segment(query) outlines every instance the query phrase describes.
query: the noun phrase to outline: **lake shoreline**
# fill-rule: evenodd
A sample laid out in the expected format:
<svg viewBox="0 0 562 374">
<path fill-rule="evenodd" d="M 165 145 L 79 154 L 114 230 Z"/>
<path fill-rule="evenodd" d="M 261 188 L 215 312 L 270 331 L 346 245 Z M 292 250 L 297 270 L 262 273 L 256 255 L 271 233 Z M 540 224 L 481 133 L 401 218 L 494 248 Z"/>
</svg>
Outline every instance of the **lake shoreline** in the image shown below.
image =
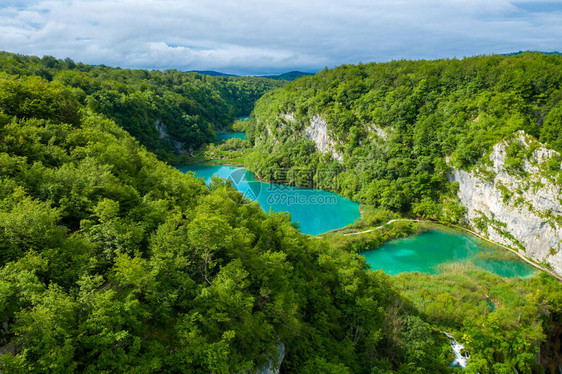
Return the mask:
<svg viewBox="0 0 562 374">
<path fill-rule="evenodd" d="M 341 234 L 344 235 L 360 235 L 369 232 L 382 229 L 385 225 L 394 223 L 395 222 L 411 222 L 424 224 L 439 230 L 452 232 L 457 231 L 463 232 L 471 235 L 483 241 L 506 250 L 516 255 L 522 260 L 535 268 L 544 272 L 552 276 L 562 282 L 562 276 L 561 276 L 529 259 L 517 251 L 502 244 L 493 241 L 468 228 L 462 227 L 463 226 L 447 223 L 443 223 L 434 220 L 412 219 L 395 219 L 375 228 L 355 233 Z M 410 237 L 417 234 L 407 236 Z"/>
<path fill-rule="evenodd" d="M 318 189 L 306 188 L 265 181 L 253 172 L 243 167 L 226 165 L 225 160 L 214 159 L 213 162 L 196 163 L 176 167 L 183 172 L 193 172 L 196 176 L 204 179 L 206 183 L 210 183 L 211 177 L 215 175 L 219 177 L 232 180 L 232 186 L 251 200 L 257 201 L 262 209 L 267 212 L 271 209 L 275 212 L 289 212 L 292 223 L 298 223 L 302 234 L 315 236 L 334 229 L 348 226 L 360 218 L 359 204 L 332 192 Z"/>
<path fill-rule="evenodd" d="M 369 266 L 374 270 L 381 269 L 389 275 L 394 276 L 404 273 L 418 272 L 436 275 L 476 268 L 496 274 L 502 277 L 518 277 L 525 278 L 530 277 L 539 272 L 535 267 L 504 251 L 496 246 L 490 246 L 488 242 L 462 231 L 439 227 L 431 225 L 424 232 L 388 241 L 380 247 L 359 252 L 357 253 L 365 258 Z"/>
<path fill-rule="evenodd" d="M 345 236 L 354 235 L 359 235 L 381 229 L 386 225 L 396 222 L 408 222 L 421 223 L 434 226 L 438 229 L 448 229 L 448 231 L 452 231 L 456 230 L 467 233 L 488 243 L 507 250 L 516 255 L 522 260 L 535 268 L 544 272 L 554 277 L 558 280 L 562 282 L 562 277 L 555 273 L 551 270 L 544 267 L 526 257 L 517 251 L 502 244 L 493 241 L 468 228 L 459 225 L 448 223 L 444 223 L 434 220 L 404 218 L 391 220 L 380 226 L 359 232 L 340 234 Z M 273 182 L 263 178 L 253 171 L 245 167 L 243 163 L 228 162 L 228 160 L 220 159 L 208 159 L 208 160 L 196 162 L 202 164 L 215 166 L 220 165 L 243 168 L 254 176 L 259 182 L 270 184 L 275 184 L 293 187 L 302 188 L 288 183 Z M 321 239 L 321 235 L 329 235 L 337 234 L 337 230 L 343 230 L 351 224 L 314 235 L 310 234 L 305 234 Z M 363 215 L 362 211 L 359 207 L 360 219 Z M 320 190 L 321 191 L 334 193 L 336 192 Z M 341 198 L 345 198 L 338 194 Z"/>
</svg>

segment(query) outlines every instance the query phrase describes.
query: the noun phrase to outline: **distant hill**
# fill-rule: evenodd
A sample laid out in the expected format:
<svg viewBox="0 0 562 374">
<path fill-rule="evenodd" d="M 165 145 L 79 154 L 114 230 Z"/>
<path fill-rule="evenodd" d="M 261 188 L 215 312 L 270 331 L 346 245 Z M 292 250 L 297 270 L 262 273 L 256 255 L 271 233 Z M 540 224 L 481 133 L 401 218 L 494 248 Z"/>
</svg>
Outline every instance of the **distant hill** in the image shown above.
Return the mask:
<svg viewBox="0 0 562 374">
<path fill-rule="evenodd" d="M 305 76 L 314 75 L 314 73 L 303 72 L 297 71 L 293 71 L 282 74 L 276 75 L 263 76 L 265 77 L 263 78 L 268 78 L 278 80 L 283 80 L 292 81 L 301 77 Z"/>
<path fill-rule="evenodd" d="M 519 52 L 514 52 L 502 54 L 502 56 L 514 56 L 529 52 L 532 53 L 539 53 L 547 55 L 562 55 L 562 53 L 557 51 L 546 52 L 540 51 L 517 51 Z"/>
<path fill-rule="evenodd" d="M 296 71 L 289 72 L 277 75 L 257 76 L 255 77 L 263 78 L 267 78 L 271 79 L 278 80 L 292 81 L 303 76 L 314 75 L 314 73 L 311 73 Z M 230 74 L 209 70 L 191 70 L 186 73 L 196 73 L 204 75 L 219 77 L 223 76 L 230 77 L 238 77 L 239 75 Z"/>
<path fill-rule="evenodd" d="M 204 75 L 213 76 L 236 76 L 238 75 L 229 74 L 215 71 L 209 70 L 210 71 L 204 70 L 190 70 L 192 71 L 187 71 L 187 73 L 196 73 Z"/>
</svg>

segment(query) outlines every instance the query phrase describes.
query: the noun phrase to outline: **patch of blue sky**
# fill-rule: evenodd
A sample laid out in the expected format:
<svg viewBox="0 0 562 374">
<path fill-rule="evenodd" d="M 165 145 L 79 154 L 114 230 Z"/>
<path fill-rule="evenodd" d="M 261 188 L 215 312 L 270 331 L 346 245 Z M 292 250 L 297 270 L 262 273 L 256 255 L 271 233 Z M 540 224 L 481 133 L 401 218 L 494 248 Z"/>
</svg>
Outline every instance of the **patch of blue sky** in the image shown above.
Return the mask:
<svg viewBox="0 0 562 374">
<path fill-rule="evenodd" d="M 562 12 L 562 1 L 545 2 L 545 1 L 536 2 L 532 1 L 524 1 L 522 2 L 514 2 L 513 5 L 522 10 L 527 12 L 534 13 L 547 13 Z"/>
<path fill-rule="evenodd" d="M 11 7 L 19 9 L 23 9 L 27 7 L 32 4 L 38 2 L 35 0 L 3 0 L 1 1 L 0 2 L 0 8 L 11 8 Z"/>
</svg>

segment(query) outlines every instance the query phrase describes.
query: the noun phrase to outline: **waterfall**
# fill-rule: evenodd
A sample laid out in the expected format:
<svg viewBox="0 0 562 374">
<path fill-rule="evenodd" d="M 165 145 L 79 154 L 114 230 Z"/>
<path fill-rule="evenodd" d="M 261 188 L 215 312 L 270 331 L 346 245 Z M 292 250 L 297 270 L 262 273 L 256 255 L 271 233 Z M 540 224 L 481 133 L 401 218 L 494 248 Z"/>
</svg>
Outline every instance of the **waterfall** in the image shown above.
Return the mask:
<svg viewBox="0 0 562 374">
<path fill-rule="evenodd" d="M 451 346 L 455 355 L 455 360 L 449 365 L 453 367 L 457 366 L 462 368 L 462 369 L 466 368 L 468 361 L 470 357 L 467 353 L 461 353 L 462 350 L 464 350 L 464 345 L 456 341 L 452 335 L 446 332 L 442 332 L 451 340 Z"/>
<path fill-rule="evenodd" d="M 265 365 L 254 373 L 259 374 L 279 374 L 280 370 L 280 365 L 282 364 L 285 354 L 285 346 L 282 342 L 276 345 L 278 356 L 270 361 L 269 364 Z"/>
</svg>

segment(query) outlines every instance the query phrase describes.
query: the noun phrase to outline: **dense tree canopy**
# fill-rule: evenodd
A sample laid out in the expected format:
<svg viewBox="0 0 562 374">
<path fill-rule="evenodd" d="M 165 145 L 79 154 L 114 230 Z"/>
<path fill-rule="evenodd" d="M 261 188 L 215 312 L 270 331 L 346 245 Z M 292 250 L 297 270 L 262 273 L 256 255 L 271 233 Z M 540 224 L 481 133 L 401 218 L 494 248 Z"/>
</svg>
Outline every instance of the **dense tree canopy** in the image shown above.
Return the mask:
<svg viewBox="0 0 562 374">
<path fill-rule="evenodd" d="M 449 165 L 468 169 L 490 151 L 493 145 L 517 131 L 522 130 L 561 153 L 562 121 L 561 111 L 562 87 L 562 56 L 527 53 L 513 57 L 492 56 L 430 61 L 399 61 L 340 67 L 297 80 L 284 88 L 267 93 L 256 104 L 253 128 L 249 129 L 250 137 L 257 145 L 246 164 L 263 177 L 271 167 L 308 171 L 317 174 L 316 184 L 321 188 L 330 189 L 361 202 L 400 212 L 412 212 L 417 216 L 451 222 L 462 216 L 462 210 L 455 206 L 454 187 L 448 184 Z M 334 150 L 343 156 L 343 163 L 335 162 L 331 155 L 319 153 L 303 131 L 316 114 L 326 120 L 329 134 L 334 141 Z M 339 169 L 338 182 L 322 177 L 320 171 L 326 168 Z M 559 161 L 554 171 L 560 173 Z"/>
<path fill-rule="evenodd" d="M 121 69 L 104 66 L 95 66 L 76 63 L 69 59 L 59 60 L 48 56 L 40 58 L 0 52 L 0 71 L 8 75 L 1 75 L 3 89 L 0 98 L 0 109 L 9 110 L 22 100 L 26 103 L 18 107 L 21 112 L 16 114 L 23 118 L 31 114 L 38 118 L 46 115 L 36 110 L 53 110 L 60 105 L 82 105 L 90 112 L 101 114 L 113 120 L 127 131 L 161 159 L 170 161 L 174 152 L 192 150 L 215 139 L 213 130 L 228 128 L 236 117 L 250 114 L 256 100 L 267 91 L 282 86 L 287 82 L 263 78 L 245 77 L 212 77 L 195 73 L 186 73 L 174 70 L 154 71 Z M 48 95 L 51 90 L 64 90 L 64 103 L 54 103 Z M 39 89 L 48 82 L 57 82 L 47 90 Z M 75 123 L 77 119 L 59 118 L 67 123 Z M 35 106 L 39 103 L 46 104 L 40 108 Z M 61 116 L 68 115 L 62 110 Z"/>
<path fill-rule="evenodd" d="M 244 372 L 264 366 L 277 354 L 276 347 L 282 342 L 286 348 L 284 364 L 285 371 L 369 372 L 373 369 L 428 368 L 444 372 L 449 359 L 445 339 L 424 327 L 440 344 L 429 348 L 430 360 L 411 360 L 406 342 L 394 337 L 389 331 L 403 331 L 396 318 L 406 315 L 416 316 L 417 312 L 394 291 L 383 273 L 369 272 L 360 256 L 324 246 L 299 233 L 286 214 L 267 214 L 255 203 L 248 203 L 223 180 L 215 180 L 209 187 L 191 175 L 186 175 L 159 161 L 113 121 L 83 108 L 66 87 L 34 76 L 0 80 L 0 331 L 0 360 L 2 373 L 27 372 Z M 420 342 L 427 337 L 420 335 L 412 338 Z"/>
<path fill-rule="evenodd" d="M 452 332 L 471 352 L 470 372 L 527 373 L 540 371 L 537 353 L 544 367 L 557 362 L 555 349 L 561 322 L 562 293 L 558 281 L 543 274 L 527 280 L 507 280 L 476 269 L 457 269 L 441 276 L 408 274 L 393 278 L 367 269 L 364 259 L 334 243 L 302 235 L 286 214 L 266 212 L 240 195 L 225 180 L 214 179 L 210 186 L 161 162 L 141 144 L 159 140 L 158 134 L 145 133 L 143 118 L 155 114 L 165 124 L 168 111 L 183 115 L 178 129 L 187 137 L 205 132 L 205 113 L 181 109 L 199 92 L 202 102 L 226 102 L 229 109 L 231 98 L 239 96 L 234 87 L 260 94 L 255 82 L 220 80 L 204 83 L 208 77 L 171 72 L 147 72 L 88 66 L 49 58 L 39 59 L 3 54 L 0 77 L 0 370 L 4 373 L 83 372 L 137 372 L 234 373 L 253 372 L 276 360 L 278 347 L 285 346 L 282 370 L 287 373 L 449 373 L 452 359 L 448 340 L 441 330 Z M 294 156 L 311 160 L 316 157 L 310 143 L 296 143 Z M 215 152 L 248 148 L 246 141 L 233 140 L 215 148 Z M 555 108 L 544 118 L 545 128 L 556 129 L 559 124 Z M 233 92 L 214 97 L 211 87 L 222 85 Z M 376 233 L 371 240 L 376 243 L 396 233 Z M 348 131 L 360 144 L 361 132 Z M 340 95 L 356 95 L 352 86 Z M 299 160 L 289 154 L 286 163 Z M 392 216 L 383 212 L 372 219 Z M 310 84 L 308 77 L 296 86 Z M 397 168 L 406 161 L 396 159 Z M 191 83 L 202 91 L 189 89 Z"/>
</svg>

